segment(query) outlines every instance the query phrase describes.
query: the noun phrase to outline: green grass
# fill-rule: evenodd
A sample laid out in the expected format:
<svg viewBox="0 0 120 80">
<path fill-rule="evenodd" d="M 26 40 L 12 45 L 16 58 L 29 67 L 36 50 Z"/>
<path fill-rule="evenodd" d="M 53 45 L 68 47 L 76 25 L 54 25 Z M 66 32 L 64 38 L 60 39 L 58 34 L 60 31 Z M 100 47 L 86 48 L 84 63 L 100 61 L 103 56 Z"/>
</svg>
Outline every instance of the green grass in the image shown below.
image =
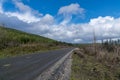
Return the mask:
<svg viewBox="0 0 120 80">
<path fill-rule="evenodd" d="M 106 61 L 100 62 L 99 59 L 98 61 L 94 55 L 90 55 L 86 53 L 84 54 L 84 58 L 79 57 L 78 54 L 73 54 L 72 58 L 73 57 L 72 67 L 71 80 L 120 80 L 120 65 L 113 65 L 113 67 L 111 68 L 106 65 Z"/>
<path fill-rule="evenodd" d="M 31 34 L 24 32 L 14 29 L 4 27 L 0 26 L 0 58 L 4 58 L 16 56 L 20 55 L 29 54 L 36 52 L 38 52 L 50 50 L 61 48 L 66 46 L 70 46 L 71 44 L 66 43 L 62 42 L 55 41 L 55 40 L 40 36 L 39 35 Z"/>
<path fill-rule="evenodd" d="M 0 50 L 0 58 L 4 58 L 16 56 L 28 54 L 32 54 L 33 53 L 46 51 L 51 50 L 58 49 L 58 47 L 48 47 L 44 46 L 46 47 L 41 46 L 37 45 L 39 46 L 25 46 L 19 47 L 21 46 L 15 47 L 7 48 Z"/>
</svg>

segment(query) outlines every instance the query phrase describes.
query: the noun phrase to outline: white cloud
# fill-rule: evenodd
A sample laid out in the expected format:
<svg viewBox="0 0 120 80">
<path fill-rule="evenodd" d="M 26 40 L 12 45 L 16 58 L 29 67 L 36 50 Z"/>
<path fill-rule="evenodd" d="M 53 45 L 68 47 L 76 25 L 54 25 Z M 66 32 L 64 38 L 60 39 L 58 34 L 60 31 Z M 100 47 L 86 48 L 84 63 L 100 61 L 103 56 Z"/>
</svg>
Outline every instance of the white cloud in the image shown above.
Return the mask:
<svg viewBox="0 0 120 80">
<path fill-rule="evenodd" d="M 2 6 L 0 2 L 0 14 L 1 13 L 3 13 L 2 7 L 1 6 Z"/>
<path fill-rule="evenodd" d="M 54 22 L 54 17 L 49 14 L 47 14 L 41 18 L 40 22 L 46 24 L 53 24 Z"/>
<path fill-rule="evenodd" d="M 107 38 L 112 37 L 120 37 L 120 18 L 116 18 L 115 20 L 115 18 L 110 16 L 105 16 L 107 17 L 99 17 L 95 19 L 91 19 L 90 23 L 89 24 L 95 28 L 96 34 L 100 36 L 101 34 L 101 37 L 109 37 Z"/>
<path fill-rule="evenodd" d="M 3 4 L 3 0 L 0 0 L 0 13 L 3 13 L 3 7 L 2 9 Z"/>
<path fill-rule="evenodd" d="M 35 14 L 39 16 L 40 16 L 44 15 L 42 14 L 37 11 L 33 9 L 27 5 L 23 3 L 21 2 L 23 1 L 17 0 L 13 0 L 14 4 L 15 4 L 16 8 L 18 8 L 20 12 L 25 13 L 30 13 Z"/>
<path fill-rule="evenodd" d="M 103 39 L 114 38 L 119 38 L 120 36 L 120 18 L 116 18 L 115 20 L 115 18 L 110 16 L 102 17 L 101 16 L 97 18 L 91 19 L 89 23 L 86 23 L 72 24 L 73 23 L 64 25 L 59 24 L 55 25 L 57 24 L 54 24 L 50 26 L 48 24 L 48 29 L 49 29 L 48 33 L 47 33 L 43 35 L 54 39 L 65 41 L 77 43 L 80 42 L 92 42 L 93 38 L 93 30 L 95 30 L 95 34 L 98 41 L 99 39 L 99 41 Z M 39 26 L 40 28 L 40 25 Z M 51 35 L 53 36 L 50 36 Z"/>
<path fill-rule="evenodd" d="M 73 23 L 64 25 L 60 24 L 56 24 L 54 20 L 55 20 L 54 17 L 49 14 L 47 14 L 41 18 L 40 21 L 36 22 L 30 23 L 23 22 L 14 17 L 3 17 L 3 15 L 0 16 L 0 22 L 5 22 L 7 23 L 4 23 L 12 26 L 14 25 L 14 28 L 25 30 L 25 31 L 37 34 L 48 37 L 54 39 L 62 41 L 70 42 L 74 43 L 85 42 L 92 42 L 93 38 L 93 29 L 95 30 L 97 41 L 101 42 L 99 41 L 102 39 L 112 38 L 116 38 L 120 37 L 120 18 L 116 18 L 116 19 L 110 16 L 94 18 L 95 19 L 91 19 L 89 23 L 83 23 L 75 24 Z M 8 20 L 10 21 L 8 22 L 5 21 Z M 6 16 L 5 14 L 4 16 Z M 18 24 L 15 24 L 16 23 Z"/>
<path fill-rule="evenodd" d="M 82 39 L 74 39 L 75 44 L 76 43 L 78 43 L 82 42 Z"/>
<path fill-rule="evenodd" d="M 29 26 L 30 28 L 31 26 L 31 25 L 18 19 L 17 17 L 10 17 L 4 14 L 0 14 L 0 25 L 3 25 L 8 27 L 13 28 L 20 30 L 27 31 Z"/>
<path fill-rule="evenodd" d="M 36 11 L 32 9 L 28 6 L 19 1 L 20 2 L 15 3 L 17 8 L 21 11 L 9 12 L 11 11 L 7 12 L 3 11 L 3 9 L 1 5 L 0 6 L 0 10 L 1 10 L 4 12 L 0 14 L 0 24 L 5 24 L 6 26 L 22 30 L 32 33 L 38 34 L 44 36 L 54 39 L 62 41 L 75 43 L 84 42 L 92 42 L 93 38 L 93 30 L 95 30 L 95 34 L 96 34 L 97 41 L 100 41 L 101 39 L 114 38 L 119 38 L 120 36 L 120 18 L 116 18 L 109 16 L 103 17 L 99 16 L 101 17 L 91 19 L 88 23 L 69 23 L 71 19 L 65 19 L 62 21 L 58 23 L 56 23 L 56 18 L 53 16 L 49 14 L 43 15 L 45 16 L 37 17 L 35 13 Z M 70 4 L 72 5 L 61 7 L 58 13 L 60 14 L 67 15 L 73 16 L 72 15 L 84 14 L 84 9 L 79 6 L 79 4 Z M 0 4 L 2 4 L 1 2 Z"/>
<path fill-rule="evenodd" d="M 72 17 L 72 15 L 83 15 L 85 11 L 83 8 L 81 8 L 79 4 L 75 3 L 76 4 L 71 4 L 67 6 L 64 6 L 60 8 L 58 14 L 61 14 L 65 17 Z"/>
<path fill-rule="evenodd" d="M 18 1 L 14 1 L 14 3 L 19 10 L 23 12 L 27 12 L 25 11 L 30 12 L 31 12 L 31 8 L 28 6 L 19 1 L 18 3 Z"/>
<path fill-rule="evenodd" d="M 5 12 L 3 11 L 2 4 L 4 3 L 0 3 L 0 13 L 4 14 L 10 17 L 16 17 L 20 20 L 25 22 L 30 23 L 39 21 L 41 16 L 42 16 L 42 14 L 35 10 L 31 8 L 27 5 L 23 4 L 20 0 L 13 0 L 14 5 L 15 3 L 16 8 L 18 8 L 18 11 L 12 12 L 9 11 Z"/>
<path fill-rule="evenodd" d="M 36 17 L 32 14 L 30 13 L 25 13 L 13 12 L 6 12 L 4 13 L 10 17 L 16 17 L 20 20 L 28 23 L 35 22 L 39 21 L 41 19 Z"/>
</svg>

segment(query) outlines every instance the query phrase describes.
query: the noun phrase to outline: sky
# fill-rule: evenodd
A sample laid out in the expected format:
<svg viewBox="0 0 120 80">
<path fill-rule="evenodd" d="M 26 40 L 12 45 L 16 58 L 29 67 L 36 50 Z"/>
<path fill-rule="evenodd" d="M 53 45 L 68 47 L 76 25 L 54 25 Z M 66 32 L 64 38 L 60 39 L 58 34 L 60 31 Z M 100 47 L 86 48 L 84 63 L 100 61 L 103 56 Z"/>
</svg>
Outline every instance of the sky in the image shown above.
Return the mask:
<svg viewBox="0 0 120 80">
<path fill-rule="evenodd" d="M 94 32 L 97 40 L 97 42 L 100 42 L 101 40 L 110 39 L 108 38 L 116 39 L 120 38 L 120 0 L 0 0 L 0 25 L 3 25 L 7 27 L 16 29 L 21 30 L 26 32 L 43 36 L 60 41 L 71 43 L 88 43 L 93 42 L 93 34 Z"/>
</svg>

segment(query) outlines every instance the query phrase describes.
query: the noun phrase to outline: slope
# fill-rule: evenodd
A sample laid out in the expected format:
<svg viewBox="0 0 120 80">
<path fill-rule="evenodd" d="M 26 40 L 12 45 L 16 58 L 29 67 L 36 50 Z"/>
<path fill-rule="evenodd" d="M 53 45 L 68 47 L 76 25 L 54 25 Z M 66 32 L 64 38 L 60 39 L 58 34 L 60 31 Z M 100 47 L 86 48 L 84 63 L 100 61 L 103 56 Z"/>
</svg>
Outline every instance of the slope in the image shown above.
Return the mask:
<svg viewBox="0 0 120 80">
<path fill-rule="evenodd" d="M 37 35 L 33 34 L 31 34 L 17 30 L 4 27 L 0 26 L 0 58 L 4 58 L 9 57 L 20 55 L 32 53 L 43 51 L 55 49 L 65 47 L 71 45 L 63 42 L 60 42 L 47 38 Z"/>
</svg>

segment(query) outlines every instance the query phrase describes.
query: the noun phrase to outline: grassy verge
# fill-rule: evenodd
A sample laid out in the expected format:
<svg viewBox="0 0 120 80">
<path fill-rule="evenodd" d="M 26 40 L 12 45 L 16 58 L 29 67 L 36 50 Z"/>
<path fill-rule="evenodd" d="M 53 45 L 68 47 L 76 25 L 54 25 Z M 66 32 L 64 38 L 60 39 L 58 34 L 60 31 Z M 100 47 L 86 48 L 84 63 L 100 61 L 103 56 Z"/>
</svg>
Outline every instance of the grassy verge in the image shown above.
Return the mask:
<svg viewBox="0 0 120 80">
<path fill-rule="evenodd" d="M 0 51 L 0 59 L 5 58 L 17 56 L 21 55 L 32 54 L 38 52 L 40 52 L 52 50 L 59 49 L 58 47 L 52 47 L 38 46 L 21 46 L 23 47 L 19 46 L 18 47 L 14 47 L 8 48 L 1 50 Z"/>
<path fill-rule="evenodd" d="M 108 66 L 109 61 L 101 61 L 97 60 L 96 56 L 94 55 L 89 55 L 88 53 L 84 53 L 84 57 L 81 57 L 77 54 L 73 54 L 72 58 L 73 56 L 72 69 L 71 80 L 120 80 L 120 66 L 119 64 L 115 65 L 113 63 L 112 67 Z"/>
</svg>

